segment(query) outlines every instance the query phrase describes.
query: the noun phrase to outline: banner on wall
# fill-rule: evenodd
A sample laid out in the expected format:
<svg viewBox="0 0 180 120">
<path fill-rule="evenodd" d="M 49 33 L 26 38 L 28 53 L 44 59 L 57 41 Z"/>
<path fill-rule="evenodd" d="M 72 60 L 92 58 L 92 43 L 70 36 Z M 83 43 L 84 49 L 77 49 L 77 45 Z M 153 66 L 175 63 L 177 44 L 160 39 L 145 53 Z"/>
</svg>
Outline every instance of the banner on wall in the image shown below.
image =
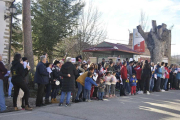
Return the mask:
<svg viewBox="0 0 180 120">
<path fill-rule="evenodd" d="M 137 29 L 133 29 L 133 47 L 135 51 L 141 52 L 145 52 L 145 40 L 144 39 L 140 34 Z"/>
</svg>

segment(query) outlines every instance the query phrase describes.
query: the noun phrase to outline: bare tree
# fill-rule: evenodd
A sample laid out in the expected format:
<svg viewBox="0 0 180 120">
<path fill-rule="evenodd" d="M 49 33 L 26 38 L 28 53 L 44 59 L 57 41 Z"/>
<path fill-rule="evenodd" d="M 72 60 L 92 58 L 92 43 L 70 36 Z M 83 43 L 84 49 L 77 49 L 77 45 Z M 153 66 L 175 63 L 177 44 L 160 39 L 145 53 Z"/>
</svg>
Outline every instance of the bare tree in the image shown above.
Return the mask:
<svg viewBox="0 0 180 120">
<path fill-rule="evenodd" d="M 30 9 L 31 4 L 31 0 L 24 0 L 22 1 L 23 3 L 23 9 L 22 13 L 23 19 L 23 33 L 24 49 L 24 56 L 27 57 L 31 67 L 31 72 L 35 71 L 34 70 L 34 59 L 33 54 L 32 43 L 31 24 L 31 7 Z"/>
<path fill-rule="evenodd" d="M 169 58 L 171 57 L 170 51 L 171 51 L 169 48 L 172 48 L 169 45 L 171 45 L 171 30 L 169 30 L 167 29 L 167 25 L 163 23 L 163 24 L 158 26 L 157 27 L 156 22 L 154 19 L 152 22 L 152 27 L 151 31 L 147 33 L 147 32 L 145 33 L 141 26 L 142 25 L 137 26 L 137 28 L 142 37 L 144 38 L 148 49 L 149 49 L 151 56 L 151 61 L 157 63 L 157 62 L 161 62 L 163 57 L 166 56 Z M 169 51 L 167 54 L 165 53 L 166 49 L 166 46 L 164 45 L 168 45 L 167 48 L 168 46 Z"/>
<path fill-rule="evenodd" d="M 77 49 L 76 50 L 77 54 L 81 54 L 84 58 L 88 57 L 87 53 L 82 53 L 82 50 L 86 49 L 95 45 L 105 40 L 107 34 L 106 32 L 106 28 L 103 26 L 105 26 L 102 20 L 101 21 L 102 15 L 96 7 L 95 8 L 93 4 L 91 1 L 88 5 L 87 3 L 88 8 L 85 7 L 82 11 L 82 13 L 79 18 L 78 22 L 78 26 L 75 27 L 76 35 L 75 39 L 77 40 L 76 48 L 79 48 Z"/>
<path fill-rule="evenodd" d="M 144 11 L 142 9 L 140 13 L 140 17 L 139 24 L 140 24 L 143 31 L 147 32 L 149 28 L 148 23 L 148 17 Z"/>
</svg>

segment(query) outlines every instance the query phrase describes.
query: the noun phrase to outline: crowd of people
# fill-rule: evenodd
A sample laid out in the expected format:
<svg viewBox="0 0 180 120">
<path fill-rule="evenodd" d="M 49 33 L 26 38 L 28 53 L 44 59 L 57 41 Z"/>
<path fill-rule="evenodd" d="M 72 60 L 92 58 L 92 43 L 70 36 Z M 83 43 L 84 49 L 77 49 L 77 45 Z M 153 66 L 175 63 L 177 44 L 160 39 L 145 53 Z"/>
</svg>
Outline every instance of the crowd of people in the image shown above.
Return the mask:
<svg viewBox="0 0 180 120">
<path fill-rule="evenodd" d="M 67 94 L 66 99 L 65 106 L 71 106 L 70 101 L 72 95 L 72 102 L 78 103 L 79 102 L 90 102 L 93 100 L 99 100 L 103 101 L 105 97 L 105 99 L 112 98 L 116 97 L 117 93 L 121 96 L 144 94 L 148 95 L 152 92 L 162 92 L 167 91 L 170 89 L 174 89 L 178 90 L 180 82 L 180 69 L 178 65 L 173 65 L 168 66 L 168 63 L 163 62 L 154 64 L 153 62 L 149 63 L 148 60 L 137 62 L 132 59 L 129 60 L 128 58 L 122 62 L 119 55 L 116 62 L 112 60 L 106 61 L 103 57 L 102 62 L 97 64 L 90 61 L 83 61 L 81 56 L 77 57 L 77 63 L 71 63 L 71 57 L 66 57 L 60 61 L 56 60 L 52 63 L 48 63 L 48 56 L 46 53 L 40 57 L 40 61 L 36 67 L 36 73 L 35 71 L 34 81 L 38 86 L 36 102 L 36 107 L 40 107 L 46 105 L 46 104 L 59 103 L 59 106 L 63 106 L 64 104 L 65 95 Z M 0 110 L 1 112 L 6 110 L 5 100 L 4 95 L 4 88 L 3 80 L 9 75 L 9 85 L 8 94 L 11 98 L 11 91 L 14 86 L 13 102 L 14 110 L 17 111 L 21 109 L 32 110 L 29 104 L 29 89 L 25 78 L 31 68 L 28 63 L 28 59 L 25 57 L 22 58 L 20 54 L 15 54 L 10 71 L 7 70 L 2 62 L 2 57 L 0 54 Z M 60 91 L 60 101 L 57 101 L 56 97 Z M 45 97 L 45 101 L 43 101 L 43 97 Z"/>
</svg>

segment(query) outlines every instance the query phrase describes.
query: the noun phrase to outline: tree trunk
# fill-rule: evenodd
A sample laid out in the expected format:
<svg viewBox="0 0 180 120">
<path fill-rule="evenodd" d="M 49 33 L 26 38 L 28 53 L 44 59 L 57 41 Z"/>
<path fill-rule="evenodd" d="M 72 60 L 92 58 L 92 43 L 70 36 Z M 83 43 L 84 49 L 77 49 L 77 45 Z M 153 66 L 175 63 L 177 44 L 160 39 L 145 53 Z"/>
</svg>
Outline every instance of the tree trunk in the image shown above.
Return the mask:
<svg viewBox="0 0 180 120">
<path fill-rule="evenodd" d="M 169 59 L 169 55 L 166 55 L 165 50 L 166 52 L 165 47 L 165 43 L 170 43 L 171 39 L 170 34 L 170 32 L 167 28 L 166 30 L 166 25 L 164 24 L 158 26 L 156 25 L 156 21 L 153 20 L 152 23 L 152 28 L 150 32 L 146 33 L 143 31 L 140 25 L 138 26 L 137 27 L 138 31 L 145 40 L 148 50 L 149 49 L 151 56 L 151 62 L 157 63 L 158 62 L 162 62 L 163 58 L 163 57 L 167 56 Z"/>
<path fill-rule="evenodd" d="M 32 43 L 31 24 L 31 0 L 23 0 L 23 14 L 22 12 L 23 20 L 23 32 L 24 48 L 24 56 L 27 57 L 30 64 L 32 74 L 33 72 L 34 74 L 34 61 L 33 52 Z"/>
</svg>

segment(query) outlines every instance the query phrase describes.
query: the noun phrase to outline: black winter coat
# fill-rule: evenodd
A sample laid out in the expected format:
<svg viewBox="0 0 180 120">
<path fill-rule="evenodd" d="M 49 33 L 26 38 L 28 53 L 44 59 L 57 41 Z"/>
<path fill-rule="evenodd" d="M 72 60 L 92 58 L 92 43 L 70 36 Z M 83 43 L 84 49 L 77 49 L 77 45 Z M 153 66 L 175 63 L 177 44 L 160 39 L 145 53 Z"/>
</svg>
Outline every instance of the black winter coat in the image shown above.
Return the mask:
<svg viewBox="0 0 180 120">
<path fill-rule="evenodd" d="M 13 60 L 11 69 L 12 77 L 12 83 L 14 83 L 23 82 L 25 78 L 25 77 L 28 73 L 28 69 L 26 68 L 25 70 L 24 67 L 20 62 L 21 61 L 14 61 Z"/>
<path fill-rule="evenodd" d="M 150 66 L 149 68 L 143 68 L 142 70 L 141 79 L 150 78 L 151 78 L 152 74 Z"/>
<path fill-rule="evenodd" d="M 58 66 L 54 65 L 52 69 L 52 74 L 53 80 L 57 80 L 60 81 L 60 68 Z M 55 81 L 52 81 L 51 84 L 55 85 Z"/>
<path fill-rule="evenodd" d="M 49 84 L 49 73 L 47 71 L 45 64 L 43 62 L 39 62 L 36 68 L 35 76 L 34 77 L 34 81 L 35 83 L 44 84 Z"/>
<path fill-rule="evenodd" d="M 60 71 L 60 76 L 64 77 L 63 78 L 62 87 L 62 91 L 65 92 L 71 92 L 75 90 L 75 77 L 78 73 L 74 65 L 70 62 L 66 62 L 62 67 Z M 68 74 L 72 75 L 70 76 L 72 77 L 68 77 Z"/>
</svg>

